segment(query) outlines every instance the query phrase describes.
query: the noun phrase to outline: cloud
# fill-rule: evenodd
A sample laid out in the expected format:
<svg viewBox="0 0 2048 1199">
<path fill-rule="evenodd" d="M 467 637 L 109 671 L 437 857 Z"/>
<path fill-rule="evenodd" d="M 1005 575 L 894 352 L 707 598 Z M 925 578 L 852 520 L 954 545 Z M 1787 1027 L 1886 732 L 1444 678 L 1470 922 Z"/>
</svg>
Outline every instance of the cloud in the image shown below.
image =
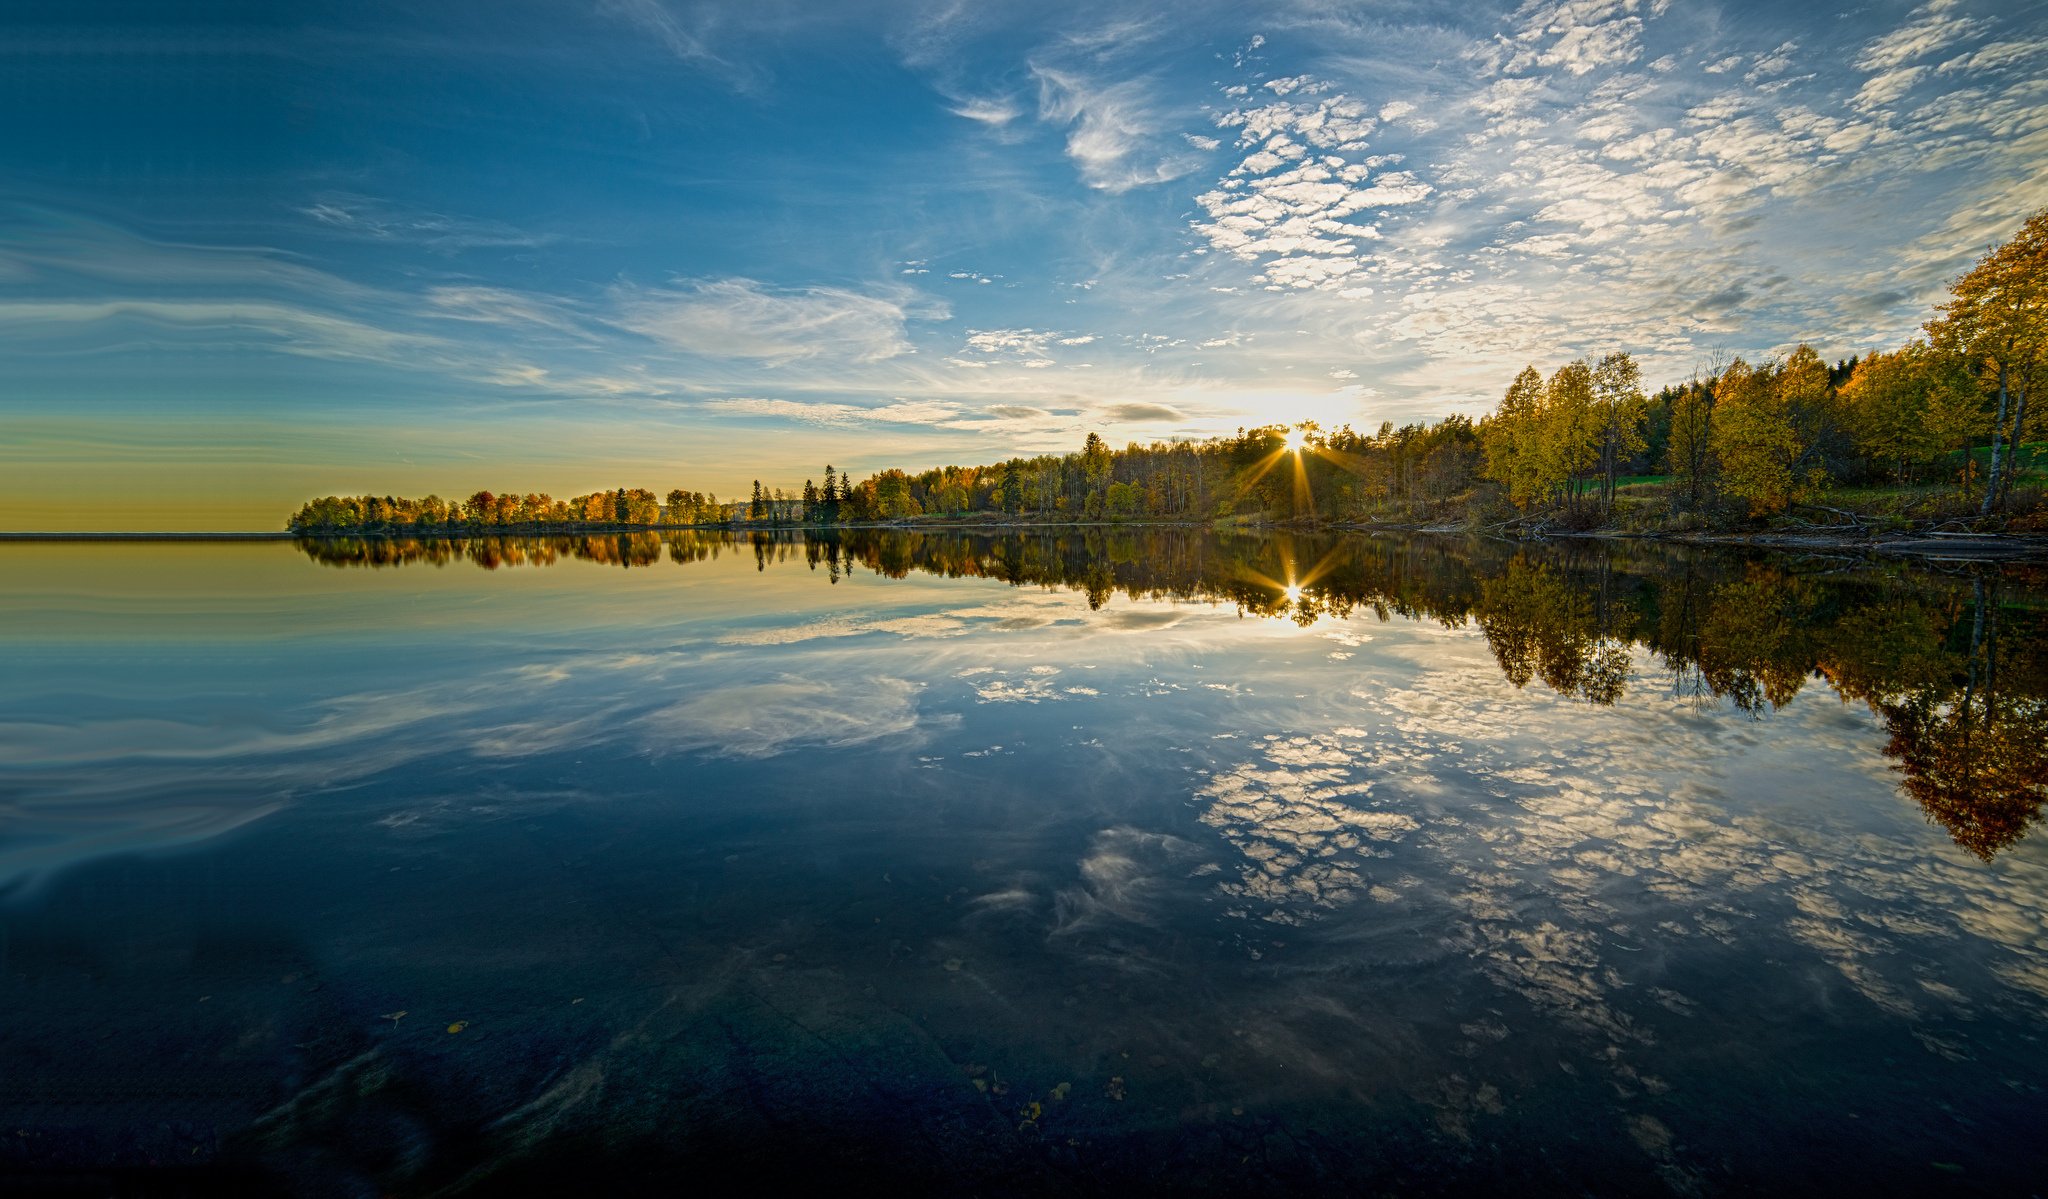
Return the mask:
<svg viewBox="0 0 2048 1199">
<path fill-rule="evenodd" d="M 1943 74 L 2004 69 L 2022 64 L 2048 61 L 2048 37 L 1988 43 L 1973 52 L 1942 62 L 1938 69 Z"/>
<path fill-rule="evenodd" d="M 1012 352 L 1039 355 L 1055 334 L 1031 329 L 995 329 L 991 330 L 970 330 L 966 340 L 966 348 L 980 353 L 995 353 Z"/>
<path fill-rule="evenodd" d="M 1928 68 L 1920 66 L 1892 68 L 1868 79 L 1849 103 L 1863 112 L 1872 112 L 1890 107 L 1910 91 L 1919 80 L 1928 73 Z"/>
<path fill-rule="evenodd" d="M 429 315 L 445 319 L 508 326 L 542 326 L 577 335 L 584 331 L 559 303 L 506 289 L 477 285 L 430 287 L 425 294 Z"/>
<path fill-rule="evenodd" d="M 1329 88 L 1315 83 L 1293 81 L 1281 92 L 1309 97 L 1232 109 L 1215 118 L 1218 127 L 1238 129 L 1237 149 L 1248 151 L 1214 188 L 1196 197 L 1208 220 L 1194 220 L 1193 227 L 1215 249 L 1263 267 L 1251 280 L 1274 289 L 1342 288 L 1359 268 L 1360 244 L 1380 238 L 1378 227 L 1351 220 L 1364 213 L 1416 204 L 1432 196 L 1434 187 L 1406 170 L 1384 170 L 1393 160 L 1364 157 L 1378 122 L 1373 109 L 1344 95 L 1318 96 Z"/>
<path fill-rule="evenodd" d="M 776 363 L 817 357 L 869 363 L 913 352 L 905 336 L 907 313 L 898 300 L 831 287 L 774 289 L 748 278 L 689 280 L 661 289 L 622 285 L 614 289 L 617 326 L 671 347 L 707 357 L 753 359 Z"/>
<path fill-rule="evenodd" d="M 1868 43 L 1855 61 L 1856 68 L 1870 72 L 1888 71 L 1945 48 L 1988 27 L 1988 21 L 1955 15 L 1958 0 L 1934 0 L 1915 10 L 1907 24 Z"/>
<path fill-rule="evenodd" d="M 1184 420 L 1186 415 L 1175 409 L 1162 404 L 1132 402 L 1111 405 L 1101 410 L 1101 415 L 1106 419 L 1120 423 L 1173 422 Z"/>
<path fill-rule="evenodd" d="M 1006 126 L 1021 114 L 1021 108 L 1006 98 L 970 98 L 959 101 L 948 109 L 954 114 L 981 124 L 998 128 Z"/>
<path fill-rule="evenodd" d="M 704 401 L 701 407 L 714 413 L 793 420 L 807 424 L 846 426 L 868 423 L 897 424 L 923 424 L 958 418 L 963 410 L 949 402 L 900 400 L 890 404 L 868 407 L 832 402 L 796 401 L 778 398 L 728 397 Z"/>
<path fill-rule="evenodd" d="M 399 208 L 381 200 L 355 195 L 330 195 L 298 210 L 327 230 L 367 240 L 401 242 L 442 253 L 485 248 L 537 247 L 559 240 L 552 235 L 531 233 L 502 221 Z"/>
<path fill-rule="evenodd" d="M 1034 63 L 1032 71 L 1039 84 L 1040 118 L 1068 130 L 1066 153 L 1076 164 L 1084 183 L 1092 188 L 1117 193 L 1178 178 L 1198 168 L 1200 157 L 1184 149 L 1171 149 L 1159 138 L 1163 122 L 1140 80 L 1103 84 L 1076 73 Z"/>
<path fill-rule="evenodd" d="M 177 333 L 181 347 L 265 348 L 300 356 L 417 365 L 425 354 L 445 348 L 439 338 L 391 330 L 347 317 L 318 312 L 287 303 L 196 300 L 112 299 L 108 300 L 0 302 L 0 337 L 18 339 L 90 335 L 99 349 L 128 348 L 155 342 L 148 332 L 125 338 L 119 331 L 128 327 Z"/>
<path fill-rule="evenodd" d="M 699 20 L 693 25 L 660 0 L 598 0 L 598 11 L 636 27 L 677 58 L 696 65 L 717 68 L 724 74 L 741 76 L 743 81 L 746 74 L 710 49 L 708 35 L 714 10 L 705 5 L 695 9 Z"/>
<path fill-rule="evenodd" d="M 1010 364 L 1027 369 L 1044 369 L 1056 365 L 1055 360 L 1047 356 L 1050 345 L 1075 346 L 1089 344 L 1095 340 L 1094 335 L 1063 336 L 1056 331 L 1024 329 L 969 330 L 963 352 L 990 356 L 1007 360 Z M 991 363 L 987 360 L 956 358 L 945 359 L 950 364 L 982 370 Z"/>
</svg>

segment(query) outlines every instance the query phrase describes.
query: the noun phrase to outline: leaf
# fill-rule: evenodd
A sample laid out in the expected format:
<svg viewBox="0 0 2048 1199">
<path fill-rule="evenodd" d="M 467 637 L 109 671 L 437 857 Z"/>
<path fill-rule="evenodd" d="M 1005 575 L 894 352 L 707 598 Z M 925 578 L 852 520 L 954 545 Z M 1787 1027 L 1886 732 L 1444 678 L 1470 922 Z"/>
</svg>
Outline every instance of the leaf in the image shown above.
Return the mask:
<svg viewBox="0 0 2048 1199">
<path fill-rule="evenodd" d="M 457 1034 L 463 1032 L 468 1026 L 469 1021 L 463 1020 L 459 1020 L 448 1025 L 447 1032 L 451 1034 Z"/>
</svg>

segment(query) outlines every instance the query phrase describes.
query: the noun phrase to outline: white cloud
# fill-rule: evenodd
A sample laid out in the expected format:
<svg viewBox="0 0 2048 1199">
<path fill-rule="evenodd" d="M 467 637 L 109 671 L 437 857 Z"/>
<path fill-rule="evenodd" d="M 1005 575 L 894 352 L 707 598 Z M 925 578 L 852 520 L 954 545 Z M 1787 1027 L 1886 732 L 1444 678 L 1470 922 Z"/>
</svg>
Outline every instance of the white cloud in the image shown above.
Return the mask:
<svg viewBox="0 0 2048 1199">
<path fill-rule="evenodd" d="M 970 330 L 966 339 L 966 348 L 973 351 L 992 354 L 1010 352 L 1037 355 L 1042 353 L 1048 342 L 1055 337 L 1054 333 L 1029 329 L 994 329 L 990 330 Z"/>
<path fill-rule="evenodd" d="M 1988 27 L 1988 22 L 1955 14 L 1958 0 L 1933 0 L 1913 12 L 1908 24 L 1868 43 L 1854 63 L 1859 69 L 1870 72 L 1891 70 L 1945 48 Z"/>
<path fill-rule="evenodd" d="M 723 64 L 724 60 L 712 53 L 702 32 L 658 0 L 598 0 L 598 10 L 637 27 L 679 58 L 693 63 Z"/>
<path fill-rule="evenodd" d="M 1943 74 L 1961 72 L 1994 71 L 2024 64 L 2048 62 L 2048 38 L 2001 41 L 1987 44 L 1973 52 L 1944 61 L 1937 69 Z"/>
<path fill-rule="evenodd" d="M 401 242 L 444 253 L 487 248 L 537 247 L 557 240 L 553 236 L 529 232 L 501 221 L 428 211 L 403 209 L 388 202 L 364 196 L 332 194 L 298 210 L 329 231 L 373 241 Z"/>
<path fill-rule="evenodd" d="M 906 310 L 898 300 L 831 287 L 773 289 L 748 278 L 689 280 L 664 289 L 622 285 L 614 290 L 617 325 L 671 347 L 707 357 L 757 359 L 773 363 L 824 357 L 866 363 L 912 352 L 905 335 Z"/>
<path fill-rule="evenodd" d="M 181 347 L 211 346 L 223 349 L 260 347 L 306 357 L 367 360 L 416 366 L 424 354 L 447 348 L 438 338 L 388 329 L 350 318 L 324 313 L 286 303 L 197 300 L 113 299 L 109 300 L 0 302 L 0 336 L 11 340 L 59 336 L 90 328 L 98 339 L 122 339 L 113 329 L 127 323 L 176 333 Z"/>
<path fill-rule="evenodd" d="M 867 423 L 900 424 L 925 424 L 958 418 L 963 412 L 957 405 L 945 401 L 900 399 L 888 404 L 872 407 L 833 402 L 788 400 L 778 398 L 728 397 L 704 401 L 701 407 L 714 413 L 793 420 L 809 424 L 845 426 Z"/>
<path fill-rule="evenodd" d="M 1378 124 L 1372 109 L 1341 94 L 1313 100 L 1283 101 L 1231 110 L 1215 118 L 1219 127 L 1240 129 L 1237 147 L 1249 151 L 1215 188 L 1196 197 L 1208 219 L 1192 223 L 1211 248 L 1262 266 L 1252 281 L 1272 289 L 1338 288 L 1360 269 L 1360 244 L 1380 238 L 1378 226 L 1351 220 L 1364 212 L 1409 206 L 1428 198 L 1435 189 L 1409 171 L 1382 169 L 1394 160 L 1362 157 Z M 1328 90 L 1320 85 L 1296 81 L 1284 91 L 1308 95 Z"/>
<path fill-rule="evenodd" d="M 1919 80 L 1930 71 L 1925 66 L 1896 67 L 1873 76 L 1867 80 L 1850 102 L 1853 107 L 1865 112 L 1872 112 L 1888 108 L 1906 95 Z"/>
<path fill-rule="evenodd" d="M 1040 115 L 1045 121 L 1068 129 L 1066 152 L 1077 166 L 1084 184 L 1102 191 L 1121 192 L 1178 178 L 1197 168 L 1200 160 L 1187 150 L 1174 150 L 1159 137 L 1164 123 L 1141 81 L 1102 84 L 1074 72 L 1036 64 L 1032 68 L 1040 87 Z"/>
<path fill-rule="evenodd" d="M 440 318 L 514 327 L 536 325 L 580 335 L 582 330 L 575 320 L 558 304 L 526 294 L 506 289 L 476 285 L 440 286 L 429 288 L 425 296 L 430 314 Z"/>
<path fill-rule="evenodd" d="M 960 100 L 950 109 L 954 114 L 981 124 L 999 128 L 1007 125 L 1021 114 L 1021 109 L 1007 98 L 974 98 Z"/>
</svg>

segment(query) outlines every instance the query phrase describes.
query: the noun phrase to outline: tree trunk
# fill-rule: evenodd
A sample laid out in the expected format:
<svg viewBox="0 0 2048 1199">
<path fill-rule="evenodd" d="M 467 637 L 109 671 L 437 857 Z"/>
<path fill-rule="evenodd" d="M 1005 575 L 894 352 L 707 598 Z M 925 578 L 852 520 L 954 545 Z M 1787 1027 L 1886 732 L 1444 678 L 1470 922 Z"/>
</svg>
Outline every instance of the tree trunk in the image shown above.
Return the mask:
<svg viewBox="0 0 2048 1199">
<path fill-rule="evenodd" d="M 2005 428 L 2009 394 L 2007 369 L 2002 363 L 1999 368 L 1999 397 L 1993 433 L 1989 471 L 1984 497 L 1980 509 L 1980 516 L 1988 516 L 1996 503 L 2000 489 L 2001 461 L 2001 441 Z"/>
<path fill-rule="evenodd" d="M 2008 496 L 2015 478 L 2019 472 L 2018 455 L 2024 446 L 2023 425 L 2026 413 L 2029 389 L 2024 381 L 2017 387 L 2013 421 L 2009 441 L 2009 469 L 2005 472 L 2003 487 Z"/>
</svg>

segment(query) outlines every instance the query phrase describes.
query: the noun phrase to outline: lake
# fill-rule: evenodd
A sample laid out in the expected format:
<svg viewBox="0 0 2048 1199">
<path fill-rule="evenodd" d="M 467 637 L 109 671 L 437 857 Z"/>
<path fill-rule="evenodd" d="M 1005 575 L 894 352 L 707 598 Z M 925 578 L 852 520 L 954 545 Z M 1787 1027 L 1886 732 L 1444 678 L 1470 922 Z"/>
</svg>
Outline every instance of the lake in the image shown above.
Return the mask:
<svg viewBox="0 0 2048 1199">
<path fill-rule="evenodd" d="M 669 1190 L 716 1168 L 754 1181 L 991 1194 L 1179 1190 L 1718 1194 L 1799 1189 L 2028 1194 L 2048 1175 L 2048 845 L 2032 827 L 2048 794 L 2048 575 L 2040 567 L 1887 563 L 1608 544 L 1088 530 L 1003 536 L 927 532 L 0 546 L 0 1171 L 23 1185 L 85 1181 L 334 1195 L 559 1192 Z"/>
</svg>

